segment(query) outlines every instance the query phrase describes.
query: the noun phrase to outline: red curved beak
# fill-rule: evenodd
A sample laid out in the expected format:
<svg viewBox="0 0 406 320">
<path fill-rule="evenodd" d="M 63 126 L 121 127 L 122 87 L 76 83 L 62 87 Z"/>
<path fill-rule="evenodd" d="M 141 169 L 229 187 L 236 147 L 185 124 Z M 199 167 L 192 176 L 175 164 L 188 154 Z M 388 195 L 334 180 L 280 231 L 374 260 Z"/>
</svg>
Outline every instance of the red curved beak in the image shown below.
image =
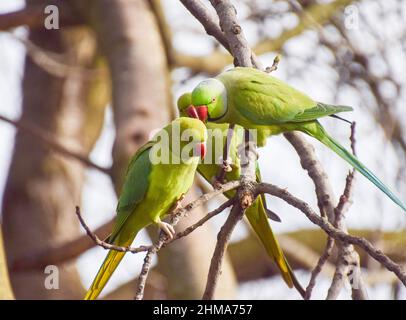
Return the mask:
<svg viewBox="0 0 406 320">
<path fill-rule="evenodd" d="M 205 159 L 204 158 L 206 154 L 206 146 L 205 142 L 200 143 L 196 144 L 195 149 L 195 153 L 196 155 L 200 155 L 201 159 Z"/>
<path fill-rule="evenodd" d="M 192 118 L 199 119 L 199 116 L 196 108 L 192 105 L 191 105 L 187 107 L 186 112 L 188 116 Z"/>
<path fill-rule="evenodd" d="M 201 120 L 202 122 L 206 122 L 208 118 L 208 108 L 206 105 L 196 106 L 191 105 L 187 107 L 186 112 L 189 117 Z"/>
</svg>

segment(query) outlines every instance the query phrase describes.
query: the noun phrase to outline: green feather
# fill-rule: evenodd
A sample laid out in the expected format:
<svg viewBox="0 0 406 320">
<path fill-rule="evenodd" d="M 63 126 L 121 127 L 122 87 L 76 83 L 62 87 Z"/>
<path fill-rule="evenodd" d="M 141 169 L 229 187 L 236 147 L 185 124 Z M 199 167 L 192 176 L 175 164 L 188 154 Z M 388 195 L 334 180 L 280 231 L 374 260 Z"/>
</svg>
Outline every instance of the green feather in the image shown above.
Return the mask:
<svg viewBox="0 0 406 320">
<path fill-rule="evenodd" d="M 310 135 L 318 140 L 332 150 L 343 159 L 363 175 L 369 180 L 405 211 L 406 211 L 406 206 L 402 202 L 382 181 L 364 165 L 352 154 L 348 151 L 334 139 L 328 135 L 328 134 L 324 129 L 317 121 L 311 124 L 303 125 L 300 130 Z"/>
<path fill-rule="evenodd" d="M 348 106 L 335 105 L 331 105 L 322 103 L 319 102 L 315 107 L 310 109 L 306 109 L 302 114 L 297 114 L 293 120 L 291 121 L 294 122 L 302 122 L 314 120 L 323 117 L 333 115 L 338 113 L 343 112 L 353 111 L 353 108 Z"/>
<path fill-rule="evenodd" d="M 150 160 L 149 159 L 149 150 L 155 144 L 152 142 L 148 142 L 138 150 L 131 160 L 129 164 L 117 207 L 117 215 L 114 227 L 112 233 L 109 238 L 109 242 L 113 243 L 117 235 L 120 231 L 127 220 L 134 210 L 137 204 L 144 199 L 146 193 L 149 185 L 149 177 L 152 169 Z"/>
<path fill-rule="evenodd" d="M 188 162 L 177 164 L 151 163 L 149 154 L 152 146 L 156 143 L 151 141 L 141 147 L 133 157 L 128 167 L 125 179 L 117 207 L 117 217 L 109 241 L 113 244 L 126 247 L 131 245 L 137 234 L 141 229 L 153 223 L 161 222 L 160 218 L 164 216 L 182 195 L 187 192 L 192 185 L 199 158 L 198 156 L 192 157 Z M 96 299 L 106 284 L 124 256 L 125 252 L 110 251 L 105 259 L 87 293 L 84 299 Z M 172 126 L 175 122 L 180 125 L 180 135 L 187 129 L 195 129 L 192 134 L 200 140 L 196 142 L 204 142 L 206 138 L 206 128 L 200 120 L 186 118 L 179 118 L 163 129 L 169 134 L 170 141 L 172 141 Z"/>
<path fill-rule="evenodd" d="M 289 131 L 299 130 L 313 136 L 334 151 L 373 183 L 400 207 L 406 211 L 406 206 L 369 170 L 325 132 L 316 120 L 322 117 L 334 115 L 340 112 L 351 111 L 352 107 L 330 105 L 316 102 L 303 93 L 264 72 L 251 68 L 237 67 L 218 75 L 215 80 L 208 79 L 200 84 L 192 91 L 197 93 L 192 98 L 193 104 L 200 106 L 208 104 L 209 119 L 211 119 L 211 112 L 216 109 L 225 110 L 222 117 L 215 120 L 216 123 L 230 123 L 239 125 L 249 129 L 258 129 L 269 135 L 274 135 Z M 218 96 L 222 91 L 218 83 L 220 80 L 224 86 L 223 91 L 227 91 L 227 106 L 214 104 L 209 101 L 218 101 Z"/>
</svg>

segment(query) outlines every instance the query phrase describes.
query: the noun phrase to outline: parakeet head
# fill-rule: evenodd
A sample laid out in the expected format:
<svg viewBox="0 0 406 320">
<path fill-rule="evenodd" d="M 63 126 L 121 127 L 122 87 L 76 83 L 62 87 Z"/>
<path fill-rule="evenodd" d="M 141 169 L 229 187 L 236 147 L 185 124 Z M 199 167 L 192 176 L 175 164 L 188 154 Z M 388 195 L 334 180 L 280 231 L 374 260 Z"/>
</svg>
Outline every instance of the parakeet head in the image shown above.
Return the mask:
<svg viewBox="0 0 406 320">
<path fill-rule="evenodd" d="M 188 92 L 180 96 L 177 101 L 177 106 L 179 111 L 180 117 L 186 117 L 188 116 L 187 112 L 187 108 L 191 106 L 192 93 Z"/>
<path fill-rule="evenodd" d="M 211 78 L 203 81 L 196 86 L 191 95 L 191 105 L 186 108 L 187 113 L 189 117 L 198 118 L 205 123 L 208 120 L 214 121 L 222 117 L 226 113 L 227 109 L 227 91 L 223 83 L 215 78 Z"/>
<path fill-rule="evenodd" d="M 172 122 L 168 128 L 171 136 L 171 140 L 169 145 L 172 152 L 180 152 L 183 160 L 185 155 L 188 157 L 194 157 L 199 156 L 203 159 L 206 153 L 206 145 L 207 135 L 206 126 L 200 120 L 186 117 L 181 117 L 176 119 Z M 177 150 L 176 145 L 179 145 L 179 150 Z M 179 143 L 175 143 L 177 139 Z"/>
</svg>

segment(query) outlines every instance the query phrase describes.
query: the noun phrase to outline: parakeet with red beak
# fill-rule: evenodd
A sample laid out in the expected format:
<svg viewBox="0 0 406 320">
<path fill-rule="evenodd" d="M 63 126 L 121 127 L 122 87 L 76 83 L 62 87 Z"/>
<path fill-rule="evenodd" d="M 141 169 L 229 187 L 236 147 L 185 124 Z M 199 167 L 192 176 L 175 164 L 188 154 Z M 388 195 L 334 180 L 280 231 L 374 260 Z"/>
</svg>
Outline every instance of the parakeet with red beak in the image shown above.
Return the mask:
<svg viewBox="0 0 406 320">
<path fill-rule="evenodd" d="M 142 146 L 136 153 L 130 161 L 116 210 L 117 216 L 113 230 L 109 238 L 109 243 L 119 246 L 126 247 L 131 245 L 137 234 L 141 229 L 151 224 L 155 224 L 165 232 L 170 239 L 174 236 L 174 228 L 161 220 L 179 200 L 189 190 L 193 183 L 196 169 L 200 158 L 204 157 L 207 134 L 205 125 L 200 120 L 183 117 L 175 120 L 156 134 L 154 139 Z M 110 250 L 87 293 L 84 299 L 91 300 L 96 299 L 126 253 Z"/>
<path fill-rule="evenodd" d="M 341 112 L 352 111 L 352 107 L 331 105 L 318 102 L 280 80 L 264 72 L 253 68 L 237 67 L 223 73 L 214 78 L 205 80 L 198 84 L 192 93 L 191 104 L 186 111 L 190 117 L 197 117 L 205 122 L 236 124 L 248 129 L 257 129 L 270 135 L 274 135 L 291 131 L 301 131 L 318 140 L 333 151 L 368 179 L 406 212 L 406 205 L 367 168 L 352 154 L 328 134 L 318 121 L 318 119 L 327 116 L 334 116 Z"/>
<path fill-rule="evenodd" d="M 260 240 L 269 256 L 276 264 L 283 278 L 289 287 L 295 287 L 303 297 L 305 292 L 295 275 L 286 258 L 272 230 L 269 218 L 279 223 L 280 219 L 277 214 L 267 208 L 264 195 L 260 195 L 250 207 L 246 209 L 245 214 L 249 223 Z M 219 124 L 208 122 L 206 124 L 208 130 L 207 149 L 207 158 L 199 164 L 197 170 L 209 183 L 214 183 L 219 171 L 219 163 L 215 161 L 214 156 L 217 152 L 214 148 L 219 147 L 220 151 L 223 151 L 227 136 L 228 124 Z M 242 127 L 236 125 L 229 148 L 229 156 L 231 171 L 226 173 L 225 178 L 227 181 L 231 181 L 240 179 L 241 168 L 240 165 L 240 160 L 238 156 L 238 146 L 244 141 L 244 131 Z M 186 115 L 186 111 L 191 104 L 191 93 L 186 93 L 179 97 L 177 104 L 181 116 Z M 256 167 L 256 173 L 257 181 L 261 182 L 260 170 L 257 162 Z M 235 191 L 230 191 L 225 193 L 226 197 L 231 198 L 235 195 Z M 220 146 L 215 145 L 217 141 L 220 141 Z M 216 139 L 220 136 L 219 140 Z"/>
</svg>

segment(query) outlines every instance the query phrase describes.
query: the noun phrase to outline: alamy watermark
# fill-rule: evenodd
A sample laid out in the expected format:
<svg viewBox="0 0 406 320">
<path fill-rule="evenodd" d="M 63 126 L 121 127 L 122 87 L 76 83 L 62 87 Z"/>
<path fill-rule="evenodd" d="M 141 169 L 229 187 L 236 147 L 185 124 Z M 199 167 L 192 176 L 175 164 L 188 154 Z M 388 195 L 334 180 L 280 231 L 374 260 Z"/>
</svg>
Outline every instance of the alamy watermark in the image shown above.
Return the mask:
<svg viewBox="0 0 406 320">
<path fill-rule="evenodd" d="M 150 141 L 156 142 L 151 149 L 149 153 L 149 157 L 152 164 L 173 164 L 188 163 L 192 157 L 200 157 L 203 164 L 222 164 L 223 160 L 224 146 L 227 139 L 227 130 L 223 130 L 219 128 L 211 129 L 207 129 L 207 137 L 204 143 L 206 153 L 203 159 L 201 144 L 202 146 L 202 141 L 197 139 L 198 136 L 194 129 L 186 129 L 181 132 L 180 127 L 178 122 L 174 122 L 171 126 L 171 133 L 165 130 L 153 131 L 150 136 Z M 244 144 L 245 130 L 241 127 L 234 128 L 233 138 L 231 142 L 230 154 L 227 160 L 232 164 L 232 159 L 237 157 L 236 153 L 240 145 Z M 250 142 L 257 142 L 257 129 L 248 129 Z M 245 158 L 239 158 L 240 163 L 244 164 Z"/>
<path fill-rule="evenodd" d="M 47 5 L 44 10 L 44 13 L 46 16 L 44 20 L 44 26 L 47 30 L 58 29 L 60 28 L 59 21 L 59 8 L 55 5 Z"/>
<path fill-rule="evenodd" d="M 59 270 L 57 266 L 53 265 L 47 265 L 44 270 L 44 274 L 46 274 L 44 282 L 44 287 L 49 290 L 55 290 L 59 289 Z"/>
</svg>

